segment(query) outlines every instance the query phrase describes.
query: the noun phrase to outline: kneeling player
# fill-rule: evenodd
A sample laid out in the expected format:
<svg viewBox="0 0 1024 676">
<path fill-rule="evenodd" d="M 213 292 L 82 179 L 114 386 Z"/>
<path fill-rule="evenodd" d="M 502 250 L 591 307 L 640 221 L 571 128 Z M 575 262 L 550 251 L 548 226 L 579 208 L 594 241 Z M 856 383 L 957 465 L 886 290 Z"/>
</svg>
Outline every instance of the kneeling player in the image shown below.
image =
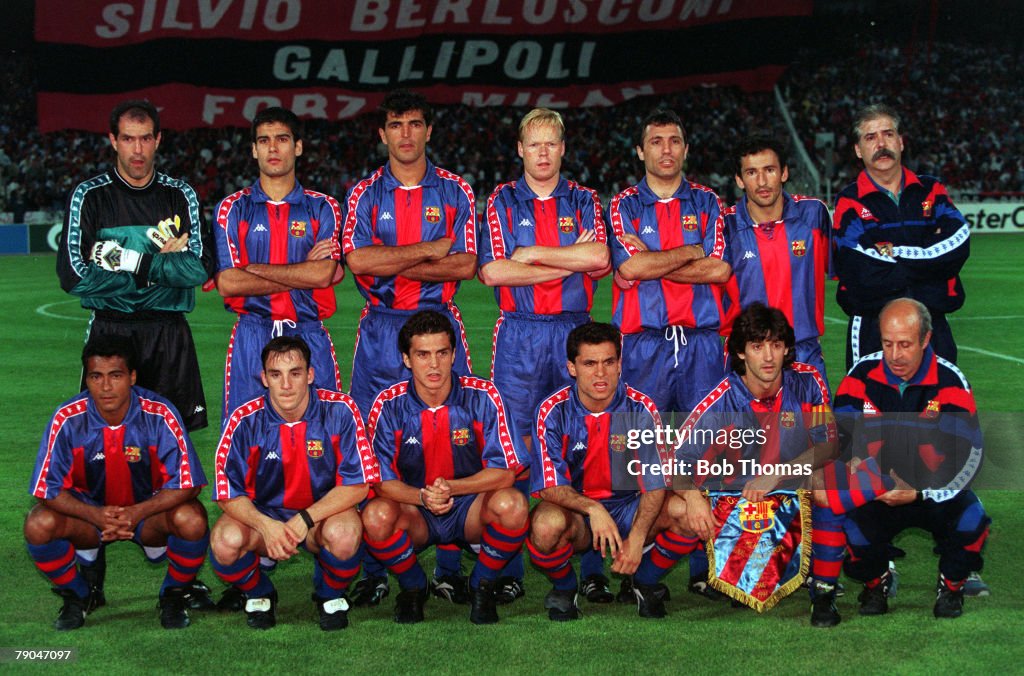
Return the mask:
<svg viewBox="0 0 1024 676">
<path fill-rule="evenodd" d="M 632 586 L 641 617 L 665 617 L 664 592 L 657 582 L 673 565 L 697 546 L 698 541 L 684 525 L 685 509 L 681 498 L 666 494 L 666 481 L 660 470 L 663 460 L 654 444 L 642 444 L 637 451 L 626 451 L 630 430 L 649 430 L 662 424 L 652 400 L 621 382 L 621 334 L 610 324 L 588 323 L 573 330 L 566 341 L 567 367 L 576 384 L 557 391 L 541 403 L 537 416 L 533 452 L 532 490 L 542 501 L 533 511 L 528 547 L 535 563 L 555 585 L 544 600 L 550 619 L 558 621 L 579 619 L 580 613 L 576 601 L 576 577 L 570 560 L 573 553 L 592 549 L 603 552 L 606 548 L 614 558 L 612 572 L 634 577 Z M 644 554 L 646 543 L 654 545 Z"/>
<path fill-rule="evenodd" d="M 188 608 L 212 608 L 207 587 L 195 579 L 206 553 L 209 532 L 206 511 L 196 498 L 206 479 L 179 414 L 167 400 L 136 385 L 136 365 L 133 347 L 124 339 L 107 335 L 89 341 L 82 353 L 86 390 L 58 407 L 42 439 L 30 492 L 40 501 L 28 514 L 23 528 L 28 550 L 38 569 L 55 585 L 54 591 L 65 600 L 55 626 L 59 631 L 82 627 L 86 614 L 105 604 L 103 585 L 105 573 L 104 545 L 119 540 L 130 540 L 143 547 L 149 561 L 158 562 L 166 556 L 169 566 L 159 593 L 160 621 L 166 629 L 189 626 Z"/>
<path fill-rule="evenodd" d="M 360 567 L 362 527 L 356 506 L 367 496 L 369 483 L 379 480 L 379 471 L 367 442 L 361 416 L 353 400 L 343 393 L 314 388 L 309 348 L 299 337 L 278 337 L 266 344 L 261 357 L 266 395 L 242 405 L 230 415 L 216 454 L 216 485 L 214 496 L 225 513 L 215 523 L 211 538 L 211 563 L 219 578 L 244 594 L 247 625 L 258 630 L 274 627 L 277 593 L 269 577 L 259 569 L 259 555 L 280 561 L 292 557 L 302 546 L 314 555 L 314 601 L 318 604 L 320 629 L 330 631 L 348 626 L 346 589 Z"/>
<path fill-rule="evenodd" d="M 525 496 L 512 487 L 516 472 L 529 462 L 501 398 L 492 382 L 472 376 L 453 377 L 456 337 L 448 318 L 435 311 L 422 311 L 412 316 L 399 331 L 398 341 L 405 365 L 411 370 L 412 377 L 379 393 L 368 416 L 367 431 L 380 465 L 382 482 L 375 489 L 378 496 L 362 512 L 368 551 L 397 576 L 401 590 L 396 602 L 395 621 L 401 623 L 421 622 L 428 584 L 415 552 L 432 544 L 480 545 L 479 558 L 470 575 L 471 622 L 486 625 L 499 621 L 495 605 L 495 581 L 508 560 L 520 551 L 527 530 L 528 506 Z"/>
<path fill-rule="evenodd" d="M 795 334 L 783 312 L 754 301 L 738 316 L 727 342 L 731 370 L 724 380 L 701 401 L 683 426 L 679 458 L 693 468 L 700 459 L 712 465 L 725 462 L 735 473 L 722 481 L 707 474 L 697 479 L 707 491 L 742 491 L 742 498 L 755 504 L 776 488 L 795 488 L 822 475 L 810 473 L 827 465 L 837 454 L 836 428 L 831 415 L 829 389 L 815 367 L 795 361 Z M 844 552 L 843 519 L 825 507 L 824 491 L 816 490 L 812 513 L 811 624 L 817 627 L 835 626 L 841 619 L 835 607 L 836 586 Z M 707 542 L 715 537 L 718 523 L 703 492 L 691 489 L 695 476 L 676 477 L 675 485 L 687 503 L 687 523 Z M 745 433 L 724 444 L 719 434 L 725 430 Z M 715 435 L 701 434 L 713 430 Z"/>
</svg>

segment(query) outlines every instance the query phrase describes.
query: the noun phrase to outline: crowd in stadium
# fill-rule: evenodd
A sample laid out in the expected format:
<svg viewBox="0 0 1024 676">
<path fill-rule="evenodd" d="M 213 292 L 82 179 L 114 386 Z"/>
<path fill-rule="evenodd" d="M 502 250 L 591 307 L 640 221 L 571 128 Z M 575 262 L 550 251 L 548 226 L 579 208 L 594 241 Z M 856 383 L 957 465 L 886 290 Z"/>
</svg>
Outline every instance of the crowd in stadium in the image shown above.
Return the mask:
<svg viewBox="0 0 1024 676">
<path fill-rule="evenodd" d="M 936 43 L 904 48 L 867 44 L 831 56 L 810 50 L 801 54 L 779 83 L 805 148 L 814 153 L 816 132 L 835 132 L 832 183 L 833 192 L 856 176 L 857 161 L 850 149 L 850 120 L 856 107 L 871 100 L 897 102 L 905 114 L 904 127 L 909 152 L 920 172 L 941 176 L 955 194 L 1000 194 L 1024 192 L 1024 100 L 1019 96 L 1013 47 Z M 30 57 L 7 54 L 0 84 L 0 209 L 21 217 L 26 210 L 61 210 L 74 181 L 93 174 L 109 162 L 109 146 L 105 136 L 74 131 L 40 134 L 35 126 L 34 73 Z M 772 93 L 745 93 L 738 89 L 707 86 L 660 98 L 686 121 L 692 142 L 686 175 L 717 190 L 729 204 L 735 199 L 729 150 L 746 132 L 768 129 L 785 139 Z M 617 106 L 564 111 L 570 133 L 565 163 L 566 173 L 607 198 L 635 182 L 640 168 L 633 151 L 636 122 L 657 102 L 640 98 Z M 480 197 L 518 172 L 513 121 L 526 111 L 456 106 L 440 109 L 431 154 L 439 163 L 464 176 Z M 239 150 L 249 143 L 244 129 L 167 131 L 162 148 L 162 170 L 191 182 L 206 206 L 248 183 L 252 158 Z M 373 114 L 337 123 L 311 123 L 304 166 L 306 184 L 339 197 L 380 162 Z M 871 68 L 856 67 L 868 58 Z M 816 162 L 824 168 L 824 157 L 817 155 Z"/>
</svg>

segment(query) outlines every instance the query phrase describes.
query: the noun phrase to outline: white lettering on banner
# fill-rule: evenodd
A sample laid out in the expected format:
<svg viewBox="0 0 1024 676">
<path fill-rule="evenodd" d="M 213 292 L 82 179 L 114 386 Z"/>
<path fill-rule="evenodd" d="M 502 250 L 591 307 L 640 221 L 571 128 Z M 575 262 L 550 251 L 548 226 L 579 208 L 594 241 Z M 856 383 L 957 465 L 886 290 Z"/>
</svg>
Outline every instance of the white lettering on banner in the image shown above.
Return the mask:
<svg viewBox="0 0 1024 676">
<path fill-rule="evenodd" d="M 567 108 L 571 103 L 563 99 L 556 99 L 557 94 L 534 91 L 522 91 L 511 94 L 499 93 L 486 93 L 468 90 L 462 93 L 461 104 L 473 107 L 495 106 Z M 642 86 L 607 90 L 600 88 L 590 90 L 585 93 L 581 106 L 611 106 L 618 102 L 627 101 L 640 96 L 649 96 L 656 92 L 652 85 L 640 85 Z"/>
<path fill-rule="evenodd" d="M 133 2 L 112 3 L 103 7 L 100 14 L 102 22 L 95 26 L 95 33 L 99 38 L 110 39 L 122 38 L 133 30 L 142 35 L 157 29 L 191 32 L 197 29 L 210 29 L 218 27 L 232 8 L 238 9 L 228 23 L 240 30 L 252 30 L 259 16 L 263 28 L 273 32 L 282 32 L 297 28 L 301 17 L 302 0 L 143 0 Z M 191 15 L 198 17 L 198 22 L 183 20 L 182 5 L 191 5 L 193 1 L 196 5 Z"/>
<path fill-rule="evenodd" d="M 978 234 L 1000 232 L 1024 232 L 1024 204 L 1017 202 L 990 202 L 968 203 L 957 202 L 957 206 L 967 221 L 970 227 L 971 234 Z"/>
<path fill-rule="evenodd" d="M 241 99 L 237 97 L 208 94 L 204 96 L 202 115 L 203 122 L 208 125 L 217 125 L 221 117 L 235 117 L 239 114 L 246 119 L 252 119 L 259 110 L 273 106 L 283 106 L 293 111 L 298 115 L 321 119 L 339 120 L 354 117 L 367 106 L 366 98 L 341 95 L 327 96 L 321 93 L 306 93 L 296 93 L 289 98 L 280 98 L 273 96 L 252 96 Z"/>
<path fill-rule="evenodd" d="M 460 50 L 454 41 L 442 41 L 434 58 L 428 49 L 414 44 L 404 47 L 397 72 L 388 71 L 381 62 L 380 50 L 372 48 L 364 49 L 351 47 L 330 49 L 319 63 L 314 62 L 313 50 L 303 45 L 283 45 L 275 51 L 272 74 L 276 79 L 284 82 L 317 80 L 321 81 L 352 82 L 357 69 L 359 84 L 387 84 L 425 79 L 430 63 L 435 64 L 430 76 L 435 79 L 466 79 L 480 76 L 482 70 L 500 68 L 502 76 L 516 80 L 530 80 L 542 77 L 548 81 L 590 77 L 597 42 L 583 42 L 577 46 L 564 42 L 545 43 L 523 40 L 510 44 L 502 60 L 502 51 L 496 41 L 468 39 Z M 453 55 L 460 53 L 458 61 L 453 63 Z"/>
<path fill-rule="evenodd" d="M 522 22 L 536 27 L 552 22 L 561 7 L 560 19 L 568 24 L 579 24 L 589 19 L 603 26 L 615 26 L 634 19 L 643 23 L 657 23 L 673 18 L 679 22 L 706 18 L 712 15 L 724 16 L 732 10 L 733 0 L 606 0 L 454 0 L 444 0 L 434 3 L 433 12 L 428 16 L 430 3 L 419 0 L 355 0 L 351 5 L 350 31 L 364 33 L 424 27 L 438 28 L 475 23 L 485 26 L 508 26 Z"/>
</svg>

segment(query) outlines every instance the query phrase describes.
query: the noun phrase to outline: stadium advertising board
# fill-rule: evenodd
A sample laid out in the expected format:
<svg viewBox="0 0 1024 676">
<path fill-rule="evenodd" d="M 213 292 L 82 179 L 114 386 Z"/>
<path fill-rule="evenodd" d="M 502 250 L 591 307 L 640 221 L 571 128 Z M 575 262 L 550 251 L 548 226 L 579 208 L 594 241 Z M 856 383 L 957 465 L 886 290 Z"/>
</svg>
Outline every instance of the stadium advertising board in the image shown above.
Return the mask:
<svg viewBox="0 0 1024 676">
<path fill-rule="evenodd" d="M 1016 202 L 995 202 L 961 203 L 957 202 L 957 206 L 969 223 L 972 234 L 991 233 L 1024 232 L 1024 203 Z"/>
<path fill-rule="evenodd" d="M 386 90 L 403 85 L 421 90 L 434 102 L 489 106 L 608 106 L 642 95 L 674 91 L 704 82 L 735 85 L 751 90 L 769 89 L 779 77 L 811 14 L 812 1 L 718 0 L 354 0 L 345 3 L 302 0 L 37 0 L 35 33 L 40 52 L 38 108 L 41 132 L 70 128 L 104 131 L 107 113 L 116 102 L 130 96 L 145 96 L 161 106 L 165 125 L 171 128 L 245 126 L 258 108 L 281 104 L 308 118 L 342 119 L 375 109 Z M 772 34 L 773 49 L 763 50 L 764 34 Z"/>
</svg>

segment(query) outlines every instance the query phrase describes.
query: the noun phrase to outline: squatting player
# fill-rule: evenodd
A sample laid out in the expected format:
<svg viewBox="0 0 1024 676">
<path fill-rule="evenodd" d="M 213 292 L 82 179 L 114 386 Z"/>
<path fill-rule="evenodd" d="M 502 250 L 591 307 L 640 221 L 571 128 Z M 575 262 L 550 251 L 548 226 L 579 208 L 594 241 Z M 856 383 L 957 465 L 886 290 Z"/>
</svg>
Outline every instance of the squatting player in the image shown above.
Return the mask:
<svg viewBox="0 0 1024 676">
<path fill-rule="evenodd" d="M 939 571 L 933 615 L 938 618 L 954 618 L 962 615 L 965 583 L 970 573 L 982 568 L 981 550 L 988 535 L 990 521 L 979 499 L 968 486 L 982 463 L 982 436 L 972 391 L 961 371 L 931 348 L 932 322 L 927 306 L 916 300 L 902 297 L 885 304 L 879 316 L 882 351 L 862 358 L 842 381 L 836 393 L 835 407 L 846 455 L 865 460 L 869 453 L 878 463 L 881 474 L 894 477 L 896 486 L 847 514 L 846 528 L 850 557 L 844 566 L 847 576 L 865 583 L 858 610 L 863 616 L 888 613 L 888 592 L 893 578 L 888 568 L 889 542 L 904 529 L 915 527 L 931 532 L 939 557 Z"/>
<path fill-rule="evenodd" d="M 573 327 L 589 322 L 597 278 L 611 272 L 600 200 L 594 191 L 561 177 L 560 168 L 565 151 L 564 124 L 560 113 L 544 108 L 535 108 L 520 121 L 517 149 L 523 161 L 523 178 L 497 186 L 487 202 L 486 229 L 481 227 L 479 246 L 480 280 L 493 287 L 500 312 L 494 331 L 491 379 L 501 392 L 528 450 L 532 441 L 531 421 L 540 402 L 550 393 L 572 382 L 554 345 L 563 345 Z M 612 600 L 600 555 L 585 558 L 583 590 L 591 600 Z M 514 576 L 500 578 L 499 585 L 512 598 L 523 592 Z M 529 480 L 522 480 L 525 491 Z"/>
<path fill-rule="evenodd" d="M 325 631 L 343 629 L 348 625 L 346 588 L 357 573 L 362 556 L 360 516 L 355 508 L 368 494 L 368 484 L 379 480 L 379 470 L 366 438 L 361 415 L 349 395 L 316 387 L 309 349 L 301 338 L 286 336 L 272 339 L 261 352 L 266 395 L 248 402 L 232 412 L 217 448 L 215 499 L 225 513 L 215 523 L 211 539 L 211 564 L 221 580 L 244 593 L 248 627 L 267 630 L 276 624 L 277 593 L 271 580 L 259 567 L 259 555 L 280 561 L 293 557 L 301 546 L 314 555 L 313 598 L 318 607 L 320 628 Z"/>
<path fill-rule="evenodd" d="M 531 482 L 534 495 L 543 499 L 532 511 L 528 548 L 535 563 L 554 584 L 544 601 L 551 621 L 577 620 L 581 615 L 576 600 L 576 577 L 570 560 L 573 552 L 607 549 L 613 558 L 613 572 L 633 577 L 632 587 L 641 617 L 665 617 L 664 594 L 657 581 L 699 543 L 685 524 L 685 506 L 680 498 L 666 493 L 665 477 L 659 473 L 630 471 L 630 460 L 638 460 L 645 467 L 660 466 L 664 461 L 656 446 L 648 444 L 633 452 L 626 449 L 628 431 L 661 427 L 661 419 L 650 398 L 621 381 L 621 334 L 611 324 L 593 323 L 579 326 L 569 334 L 566 345 L 566 368 L 576 383 L 558 390 L 540 404 L 536 419 Z"/>
<path fill-rule="evenodd" d="M 735 313 L 755 302 L 782 310 L 795 334 L 795 361 L 814 366 L 827 383 L 826 371 L 819 338 L 824 332 L 824 282 L 828 273 L 830 217 L 824 204 L 819 199 L 786 193 L 783 186 L 788 180 L 787 159 L 781 144 L 767 136 L 751 136 L 742 140 L 734 152 L 737 185 L 744 191 L 744 197 L 724 213 L 726 250 L 724 259 L 732 266 L 733 275 L 725 288 Z"/>
<path fill-rule="evenodd" d="M 175 404 L 189 431 L 207 426 L 207 410 L 193 339 L 184 315 L 196 305 L 194 287 L 204 283 L 214 271 L 214 250 L 210 231 L 202 217 L 202 208 L 192 186 L 154 170 L 155 155 L 161 140 L 160 120 L 156 108 L 149 101 L 131 100 L 117 105 L 111 113 L 109 140 L 117 158 L 112 169 L 79 184 L 70 195 L 55 267 L 63 290 L 81 298 L 81 306 L 92 311 L 88 336 L 118 335 L 130 338 L 138 356 L 138 385 L 157 392 Z"/>
<path fill-rule="evenodd" d="M 209 540 L 206 510 L 196 498 L 206 481 L 198 458 L 176 410 L 165 398 L 135 385 L 137 372 L 134 348 L 126 337 L 98 336 L 88 340 L 81 355 L 87 390 L 62 404 L 55 413 L 42 438 L 29 492 L 39 501 L 28 514 L 23 528 L 28 550 L 37 568 L 54 584 L 54 592 L 63 598 L 63 606 L 54 626 L 59 630 L 72 630 L 83 626 L 86 614 L 105 604 L 103 546 L 121 540 L 130 540 L 141 546 L 150 562 L 169 561 L 159 595 L 160 622 L 165 629 L 184 628 L 190 624 L 188 608 L 213 608 L 206 587 L 195 577 L 204 560 Z"/>
<path fill-rule="evenodd" d="M 730 373 L 697 405 L 682 429 L 691 433 L 678 452 L 681 459 L 693 466 L 700 458 L 715 463 L 725 456 L 734 467 L 741 460 L 750 460 L 761 466 L 785 464 L 819 470 L 837 456 L 837 434 L 831 416 L 829 387 L 814 366 L 795 361 L 795 334 L 782 311 L 753 301 L 737 318 L 727 342 L 730 364 Z M 826 507 L 823 491 L 816 491 L 812 515 L 811 624 L 817 627 L 835 626 L 841 619 L 835 605 L 836 587 L 844 553 L 843 520 Z M 795 488 L 786 478 L 795 475 L 797 484 L 807 481 L 797 470 L 789 472 L 736 475 L 725 481 L 705 481 L 705 490 L 742 490 L 745 499 L 756 503 L 775 488 Z M 687 524 L 706 542 L 715 535 L 716 520 L 705 494 L 693 488 L 693 477 L 676 477 L 674 485 L 686 502 Z M 703 436 L 692 432 L 725 430 L 733 425 L 742 430 L 763 430 L 763 437 L 753 437 L 740 448 L 701 443 Z"/>
<path fill-rule="evenodd" d="M 267 341 L 278 335 L 299 335 L 310 348 L 317 387 L 339 391 L 342 385 L 333 344 L 323 321 L 334 314 L 336 303 L 333 287 L 344 275 L 337 236 L 341 207 L 333 197 L 304 188 L 296 181 L 296 161 L 303 151 L 301 122 L 293 112 L 276 106 L 258 112 L 251 124 L 252 154 L 259 166 L 259 179 L 252 185 L 224 198 L 216 209 L 217 272 L 215 278 L 218 290 L 225 300 L 225 308 L 238 314 L 226 356 L 221 429 L 237 406 L 264 394 L 259 356 Z"/>
<path fill-rule="evenodd" d="M 368 414 L 367 431 L 381 469 L 381 483 L 375 487 L 376 496 L 362 511 L 367 550 L 397 576 L 401 590 L 395 605 L 395 622 L 412 623 L 423 621 L 423 607 L 427 597 L 427 580 L 415 552 L 435 543 L 480 544 L 479 558 L 470 575 L 470 620 L 476 624 L 496 623 L 495 581 L 505 565 L 520 550 L 528 528 L 528 502 L 523 493 L 512 487 L 516 472 L 529 462 L 499 392 L 490 381 L 471 376 L 453 376 L 457 337 L 448 317 L 436 311 L 422 311 L 412 316 L 401 329 L 398 339 L 405 364 L 411 371 L 411 378 L 381 391 Z"/>
<path fill-rule="evenodd" d="M 458 375 L 471 375 L 472 369 L 465 332 L 458 309 L 453 301 L 461 280 L 471 279 L 476 273 L 475 201 L 472 189 L 462 178 L 431 163 L 425 155 L 432 129 L 433 111 L 423 96 L 403 89 L 388 93 L 381 104 L 382 120 L 378 133 L 388 152 L 388 162 L 352 188 L 346 200 L 342 247 L 358 289 L 367 301 L 359 321 L 349 392 L 365 414 L 380 391 L 409 376 L 398 347 L 397 335 L 404 322 L 418 310 L 435 309 L 449 318 L 459 337 L 453 366 Z M 358 605 L 376 605 L 388 592 L 387 577 L 372 559 L 367 559 L 354 601 Z M 440 549 L 436 579 L 460 577 L 459 551 Z M 442 581 L 443 587 L 434 587 L 456 601 L 465 601 L 465 593 Z"/>
</svg>

